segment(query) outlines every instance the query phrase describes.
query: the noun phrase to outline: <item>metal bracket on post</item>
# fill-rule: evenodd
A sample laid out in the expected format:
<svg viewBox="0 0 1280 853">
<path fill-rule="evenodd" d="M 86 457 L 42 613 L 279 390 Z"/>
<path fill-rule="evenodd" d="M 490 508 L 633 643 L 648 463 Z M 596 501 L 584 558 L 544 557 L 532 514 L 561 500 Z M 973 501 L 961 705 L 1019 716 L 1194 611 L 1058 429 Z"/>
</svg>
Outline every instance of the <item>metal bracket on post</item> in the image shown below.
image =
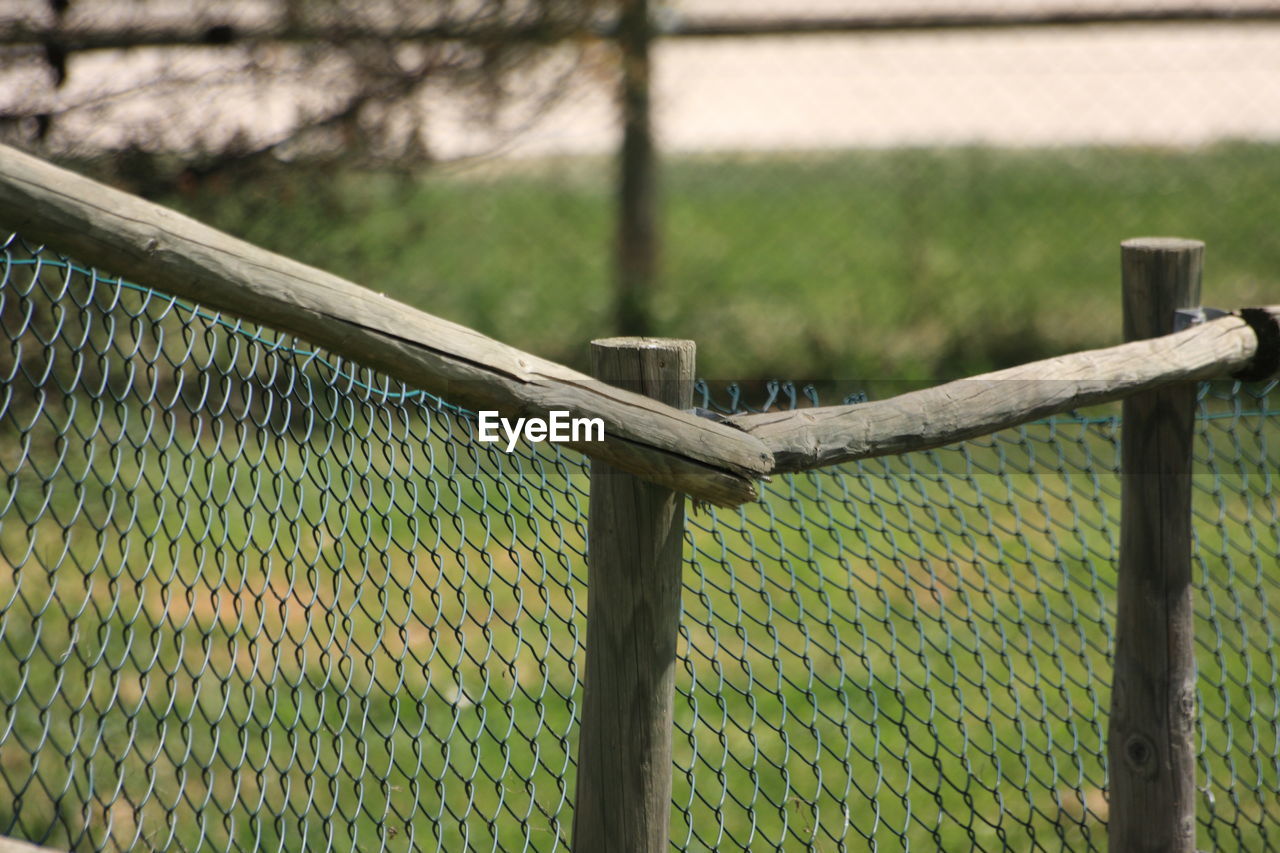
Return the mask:
<svg viewBox="0 0 1280 853">
<path fill-rule="evenodd" d="M 1229 316 L 1232 312 L 1219 309 L 1200 306 L 1202 307 L 1184 308 L 1175 310 L 1174 314 L 1173 331 L 1178 332 L 1224 316 Z"/>
<path fill-rule="evenodd" d="M 1174 313 L 1173 331 L 1178 332 L 1226 316 L 1237 316 L 1249 325 L 1257 335 L 1258 347 L 1254 357 L 1248 366 L 1230 375 L 1232 379 L 1249 382 L 1270 379 L 1280 372 L 1280 325 L 1273 314 L 1265 308 L 1243 308 L 1233 311 L 1202 307 L 1176 309 Z"/>
<path fill-rule="evenodd" d="M 694 407 L 683 411 L 689 414 L 716 422 L 721 423 L 728 423 L 729 419 L 725 415 L 703 407 Z"/>
</svg>

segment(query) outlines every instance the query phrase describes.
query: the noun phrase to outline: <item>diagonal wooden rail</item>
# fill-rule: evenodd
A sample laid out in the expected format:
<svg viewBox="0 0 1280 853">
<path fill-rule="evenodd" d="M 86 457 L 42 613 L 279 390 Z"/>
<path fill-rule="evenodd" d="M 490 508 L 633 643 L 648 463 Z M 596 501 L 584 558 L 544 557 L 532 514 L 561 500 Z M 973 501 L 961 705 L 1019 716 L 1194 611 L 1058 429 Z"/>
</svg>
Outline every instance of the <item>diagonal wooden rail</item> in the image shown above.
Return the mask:
<svg viewBox="0 0 1280 853">
<path fill-rule="evenodd" d="M 8 147 L 0 146 L 0 224 L 86 263 L 146 286 L 297 335 L 319 346 L 459 405 L 499 411 L 504 417 L 544 416 L 555 409 L 605 420 L 605 441 L 568 444 L 623 471 L 719 505 L 732 506 L 756 498 L 756 480 L 772 469 L 772 459 L 760 441 L 740 431 L 611 386 L 560 365 L 510 347 L 470 329 L 413 308 L 341 278 L 242 241 L 171 210 L 114 189 Z"/>
<path fill-rule="evenodd" d="M 775 472 L 801 471 L 852 460 L 937 447 L 1085 406 L 1113 401 L 1172 382 L 1242 375 L 1256 380 L 1275 374 L 1280 356 L 1280 306 L 1247 309 L 1166 336 L 1047 359 L 869 403 L 739 416 L 729 422 L 762 440 L 775 457 Z"/>
<path fill-rule="evenodd" d="M 1247 374 L 1253 378 L 1274 375 L 1280 362 L 1280 306 L 1250 308 L 1162 337 L 1047 359 L 869 403 L 738 416 L 723 425 L 608 385 L 322 271 L 248 244 L 186 217 L 0 145 L 0 223 L 88 263 L 150 287 L 289 332 L 457 404 L 498 410 L 505 417 L 541 415 L 556 409 L 605 420 L 606 441 L 569 445 L 636 476 L 724 507 L 755 499 L 758 479 L 770 474 L 806 470 L 851 460 L 936 447 L 1088 405 L 1118 400 L 1171 382 Z"/>
</svg>

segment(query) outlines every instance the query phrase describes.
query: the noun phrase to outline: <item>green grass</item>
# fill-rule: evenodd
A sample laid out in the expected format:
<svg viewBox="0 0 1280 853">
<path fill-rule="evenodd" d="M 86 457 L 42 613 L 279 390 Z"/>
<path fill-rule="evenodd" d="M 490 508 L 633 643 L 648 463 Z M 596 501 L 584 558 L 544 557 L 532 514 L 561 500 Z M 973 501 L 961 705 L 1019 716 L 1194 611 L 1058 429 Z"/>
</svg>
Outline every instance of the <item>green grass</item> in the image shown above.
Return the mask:
<svg viewBox="0 0 1280 853">
<path fill-rule="evenodd" d="M 505 457 L 395 407 L 317 403 L 311 428 L 215 389 L 194 418 L 168 402 L 175 389 L 155 379 L 121 407 L 52 393 L 37 410 L 19 394 L 4 413 L 28 438 L 3 449 L 0 526 L 0 640 L 14 665 L 0 671 L 0 703 L 10 710 L 0 753 L 9 832 L 69 846 L 83 827 L 78 846 L 242 845 L 305 849 L 331 833 L 338 848 L 416 843 L 429 848 L 547 847 L 569 839 L 585 601 L 583 469 L 551 457 Z M 777 480 L 761 504 L 693 516 L 677 687 L 673 836 L 693 850 L 880 844 L 893 849 L 1102 849 L 1105 839 L 1102 759 L 1118 511 L 1115 425 L 1061 422 L 949 449 Z M 1276 819 L 1280 714 L 1270 636 L 1276 621 L 1276 496 L 1269 479 L 1280 437 L 1274 417 L 1206 420 L 1197 500 L 1201 588 L 1197 612 L 1204 726 L 1201 812 L 1222 840 L 1238 831 L 1241 849 L 1260 849 Z"/>
<path fill-rule="evenodd" d="M 717 378 L 922 379 L 949 377 L 1120 340 L 1118 242 L 1127 237 L 1157 234 L 1189 236 L 1207 241 L 1205 303 L 1227 307 L 1280 300 L 1280 245 L 1271 226 L 1280 216 L 1280 146 L 1223 143 L 1200 149 L 914 150 L 765 157 L 672 158 L 663 168 L 663 274 L 653 304 L 659 333 L 698 340 L 701 374 Z M 206 184 L 194 194 L 161 199 L 238 235 L 327 269 L 537 353 L 583 367 L 589 339 L 611 333 L 610 259 L 612 199 L 608 165 L 602 161 L 533 163 L 520 171 L 428 171 L 415 178 L 382 174 L 279 174 Z"/>
</svg>

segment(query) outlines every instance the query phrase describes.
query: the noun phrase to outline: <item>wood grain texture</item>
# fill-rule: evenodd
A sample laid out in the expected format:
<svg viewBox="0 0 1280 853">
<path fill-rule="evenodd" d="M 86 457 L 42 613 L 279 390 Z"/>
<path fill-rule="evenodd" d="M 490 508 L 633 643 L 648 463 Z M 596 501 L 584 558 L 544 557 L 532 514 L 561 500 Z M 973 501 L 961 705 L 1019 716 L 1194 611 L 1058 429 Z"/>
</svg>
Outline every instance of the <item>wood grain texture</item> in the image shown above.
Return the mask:
<svg viewBox="0 0 1280 853">
<path fill-rule="evenodd" d="M 593 459 L 589 502 L 587 639 L 582 721 L 580 731 L 572 849 L 586 853 L 629 851 L 665 852 L 668 846 L 672 766 L 671 760 L 672 710 L 681 597 L 684 533 L 684 496 Z M 593 371 L 598 378 L 657 398 L 680 409 L 691 406 L 694 365 L 694 342 L 616 337 L 592 343 Z"/>
<path fill-rule="evenodd" d="M 1127 398 L 1123 405 L 1121 468 L 1122 496 L 1114 667 L 1108 739 L 1109 803 L 1109 848 L 1113 853 L 1149 851 L 1195 852 L 1195 751 L 1194 747 L 1195 673 L 1191 549 L 1191 476 L 1196 388 L 1192 382 L 1179 382 Z M 1197 241 L 1148 238 L 1122 244 L 1125 337 L 1132 341 L 1170 333 L 1176 308 L 1199 305 L 1204 246 Z"/>
<path fill-rule="evenodd" d="M 1227 376 L 1251 366 L 1259 347 L 1258 333 L 1242 318 L 1230 315 L 1163 337 L 1057 357 L 953 382 L 875 402 L 740 416 L 729 421 L 764 442 L 775 458 L 775 472 L 806 470 L 851 460 L 937 447 L 1088 405 L 1111 401 L 1168 383 Z M 1261 309 L 1280 318 L 1280 305 Z"/>
<path fill-rule="evenodd" d="M 622 469 L 720 505 L 734 505 L 756 498 L 755 478 L 771 469 L 772 459 L 759 441 L 724 425 L 696 417 L 636 394 L 603 385 L 583 374 L 500 343 L 473 330 L 410 307 L 338 277 L 248 244 L 172 211 L 53 166 L 8 147 L 0 146 L 0 223 L 77 260 L 146 286 L 289 333 L 459 405 L 497 410 L 505 417 L 543 416 L 552 409 L 568 410 L 576 417 L 600 417 L 605 421 L 606 442 L 570 445 Z"/>
</svg>

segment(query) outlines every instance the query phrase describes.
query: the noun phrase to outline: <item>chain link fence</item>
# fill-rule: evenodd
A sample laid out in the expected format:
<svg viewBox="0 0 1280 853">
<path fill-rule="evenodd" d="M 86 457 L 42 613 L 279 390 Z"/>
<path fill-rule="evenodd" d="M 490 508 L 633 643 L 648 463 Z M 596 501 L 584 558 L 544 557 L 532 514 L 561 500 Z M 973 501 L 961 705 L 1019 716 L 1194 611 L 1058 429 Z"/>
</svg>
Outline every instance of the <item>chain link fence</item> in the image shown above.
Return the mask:
<svg viewBox="0 0 1280 853">
<path fill-rule="evenodd" d="M 1113 311 L 1113 260 L 1094 248 L 1129 233 L 1197 234 L 1215 248 L 1214 301 L 1246 305 L 1279 286 L 1276 241 L 1265 224 L 1280 215 L 1275 196 L 1249 190 L 1280 181 L 1280 22 L 1206 18 L 1232 10 L 1275 11 L 1274 4 L 993 0 L 810 0 L 804 3 L 673 0 L 649 3 L 655 27 L 649 85 L 657 177 L 649 329 L 702 342 L 709 376 L 774 375 L 826 379 L 868 376 L 954 378 L 1070 350 L 1103 346 L 1120 319 L 1096 324 L 1093 317 Z M 619 267 L 633 264 L 595 222 L 619 218 L 606 206 L 620 183 L 612 159 L 622 133 L 614 77 L 593 66 L 497 153 L 423 180 L 446 194 L 465 184 L 476 232 L 510 222 L 509 251 L 520 259 L 486 277 L 457 267 L 423 278 L 463 280 L 477 291 L 563 293 L 566 281 L 578 313 L 544 324 L 482 314 L 474 322 L 506 339 L 545 353 L 543 327 L 610 328 Z M 437 129 L 440 151 L 471 156 L 497 142 L 465 122 Z M 1206 15 L 1201 21 L 1151 21 L 1176 7 Z M 1133 20 L 1089 25 L 1052 25 L 1061 20 L 1110 15 Z M 581 365 L 583 356 L 567 349 L 556 357 Z M 432 218 L 426 189 L 414 201 Z M 987 22 L 957 28 L 957 18 Z M 442 238 L 433 255 L 450 254 Z"/>
<path fill-rule="evenodd" d="M 1212 300 L 1241 305 L 1276 287 L 1275 240 L 1252 225 L 1269 217 L 1272 202 L 1239 189 L 1277 168 L 1280 133 L 1280 25 L 1258 21 L 1050 26 L 1038 17 L 1108 12 L 1153 15 L 1179 5 L 1208 12 L 1242 4 L 1025 0 L 949 0 L 779 3 L 684 0 L 653 7 L 675 29 L 707 16 L 761 35 L 656 39 L 653 58 L 654 135 L 663 153 L 662 261 L 654 309 L 663 331 L 704 342 L 710 369 L 729 375 L 745 361 L 760 375 L 830 378 L 869 376 L 955 378 L 1067 351 L 1106 345 L 1118 324 L 1112 284 L 1115 259 L 1095 251 L 1121 234 L 1197 234 L 1214 247 Z M 951 27 L 946 20 L 984 17 L 1027 25 Z M 914 20 L 916 25 L 874 30 L 873 21 Z M 841 21 L 867 23 L 863 31 L 839 29 Z M 759 22 L 777 21 L 776 35 Z"/>
<path fill-rule="evenodd" d="M 1094 248 L 1134 233 L 1195 234 L 1213 246 L 1211 303 L 1254 304 L 1280 287 L 1280 251 L 1269 224 L 1280 217 L 1280 104 L 1280 22 L 1206 19 L 1237 9 L 1275 13 L 1275 3 L 1245 0 L 1099 2 L 1095 0 L 810 0 L 804 3 L 653 0 L 651 114 L 658 164 L 651 330 L 701 341 L 708 376 L 953 378 L 1054 353 L 1102 345 L 1119 322 L 1110 285 L 1115 263 Z M 64 86 L 52 87 L 41 41 L 34 38 L 8 78 L 9 113 L 50 116 L 52 153 L 115 154 L 115 175 L 133 188 L 257 243 L 362 281 L 385 281 L 395 297 L 579 368 L 586 357 L 574 343 L 614 329 L 616 220 L 619 62 L 609 38 L 592 39 L 527 67 L 494 110 L 483 109 L 468 87 L 430 84 L 411 109 L 370 109 L 394 126 L 360 151 L 374 154 L 416 120 L 432 165 L 416 177 L 317 174 L 304 170 L 306 145 L 248 176 L 234 169 L 205 176 L 199 161 L 175 180 L 155 149 L 190 162 L 205 130 L 212 145 L 240 135 L 250 147 L 272 141 L 352 79 L 358 68 L 330 54 L 308 79 L 287 60 L 295 50 L 182 44 L 129 51 L 70 50 Z M 1031 25 L 840 31 L 840 19 L 942 21 L 968 15 Z M 779 16 L 816 25 L 812 32 L 703 37 L 676 34 L 710 18 L 747 31 Z M 1202 21 L 1051 26 L 1049 14 L 1151 17 L 1176 7 L 1204 14 Z M 157 66 L 196 78 L 181 94 L 144 85 Z M 166 5 L 123 3 L 137 24 L 172 25 Z M 47 3 L 15 5 L 12 20 L 55 24 Z M 217 22 L 221 4 L 203 4 L 180 22 Z M 103 0 L 99 23 L 109 30 L 119 3 Z M 90 17 L 90 3 L 71 5 L 67 26 Z M 265 14 L 283 6 L 266 0 L 246 5 Z"/>
<path fill-rule="evenodd" d="M 110 277 L 13 236 L 6 243 L 0 291 L 0 472 L 0 720 L 0 833 L 71 850 L 180 849 L 565 849 L 570 841 L 585 618 L 586 461 L 546 443 L 505 453 L 477 441 L 470 414 L 282 335 Z M 1117 418 L 1104 414 L 1054 418 L 953 447 L 776 478 L 759 504 L 690 514 L 677 684 L 672 837 L 673 849 L 1105 849 L 1106 734 L 1119 504 Z M 1269 850 L 1280 835 L 1280 676 L 1275 634 L 1280 618 L 1280 407 L 1275 386 L 1204 385 L 1195 462 L 1200 847 Z M 750 395 L 701 387 L 702 406 L 741 411 Z M 812 395 L 785 382 L 768 387 L 769 406 L 806 405 Z"/>
</svg>

